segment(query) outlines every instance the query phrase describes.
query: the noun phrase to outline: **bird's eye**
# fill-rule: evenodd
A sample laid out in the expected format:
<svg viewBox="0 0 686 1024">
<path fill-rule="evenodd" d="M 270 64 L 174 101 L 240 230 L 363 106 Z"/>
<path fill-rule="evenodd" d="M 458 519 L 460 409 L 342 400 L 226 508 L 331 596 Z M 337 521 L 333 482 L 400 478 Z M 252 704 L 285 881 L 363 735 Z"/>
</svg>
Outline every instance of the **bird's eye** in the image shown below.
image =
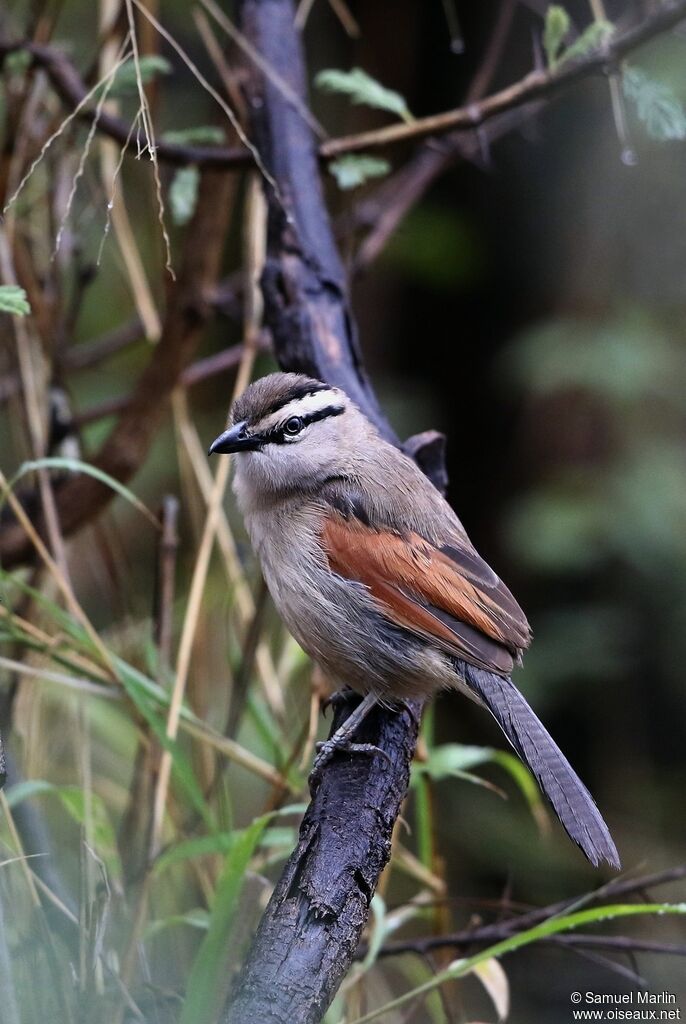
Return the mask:
<svg viewBox="0 0 686 1024">
<path fill-rule="evenodd" d="M 299 433 L 303 426 L 303 423 L 301 418 L 297 416 L 293 416 L 288 419 L 284 425 L 284 432 L 289 435 L 293 436 Z"/>
</svg>

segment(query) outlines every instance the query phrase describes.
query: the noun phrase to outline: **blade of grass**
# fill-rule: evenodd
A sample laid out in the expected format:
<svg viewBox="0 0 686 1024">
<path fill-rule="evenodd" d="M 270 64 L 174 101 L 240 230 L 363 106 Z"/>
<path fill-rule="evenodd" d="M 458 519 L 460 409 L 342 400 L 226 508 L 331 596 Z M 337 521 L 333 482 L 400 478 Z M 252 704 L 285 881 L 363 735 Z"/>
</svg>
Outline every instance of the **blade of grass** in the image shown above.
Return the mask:
<svg viewBox="0 0 686 1024">
<path fill-rule="evenodd" d="M 397 998 L 355 1020 L 350 1024 L 365 1024 L 404 1005 L 420 996 L 427 994 L 446 982 L 463 977 L 473 971 L 476 966 L 493 958 L 498 958 L 534 942 L 593 923 L 631 916 L 650 915 L 686 914 L 686 903 L 675 904 L 654 903 L 650 904 L 621 904 L 598 907 L 551 919 L 525 931 L 516 934 L 483 950 L 471 957 L 457 960 L 444 970 L 437 973 L 432 979 Z"/>
<path fill-rule="evenodd" d="M 230 460 L 226 458 L 220 461 L 208 505 L 205 524 L 194 567 L 179 645 L 175 677 L 166 728 L 167 737 L 173 741 L 178 730 L 181 707 L 190 669 L 192 652 L 221 505 L 228 480 Z M 254 174 L 250 180 L 246 212 L 246 317 L 243 355 L 234 386 L 232 401 L 248 385 L 257 351 L 257 341 L 261 318 L 261 305 L 257 296 L 259 275 L 264 262 L 266 235 L 266 204 L 257 178 Z M 172 760 L 168 755 L 161 757 L 157 788 L 155 792 L 152 829 L 153 849 L 158 848 L 167 797 Z"/>
<path fill-rule="evenodd" d="M 255 604 L 241 568 L 234 538 L 224 508 L 220 507 L 217 525 L 217 541 L 222 557 L 228 582 L 234 597 L 231 611 L 235 613 L 242 630 L 247 629 L 255 611 Z M 208 505 L 212 494 L 213 480 L 206 458 L 206 454 L 188 411 L 185 393 L 178 391 L 174 394 L 173 403 L 176 428 L 203 499 Z M 259 642 L 256 653 L 256 667 L 268 701 L 275 715 L 281 719 L 285 711 L 280 681 L 282 675 L 275 667 L 268 645 L 263 641 Z"/>
<path fill-rule="evenodd" d="M 44 544 L 20 503 L 15 496 L 4 474 L 0 468 L 0 504 L 6 498 L 16 516 L 57 585 L 65 600 L 66 605 L 77 620 L 83 627 L 94 648 L 100 655 L 104 665 L 112 672 L 112 677 L 116 679 L 116 673 L 109 653 L 79 603 L 68 581 Z"/>
<path fill-rule="evenodd" d="M 42 469 L 60 469 L 75 473 L 83 473 L 96 479 L 110 488 L 121 496 L 143 515 L 156 529 L 160 530 L 160 520 L 127 487 L 97 467 L 79 459 L 58 457 L 45 457 L 24 462 L 8 484 L 12 486 L 25 474 Z"/>
<path fill-rule="evenodd" d="M 226 964 L 227 951 L 230 947 L 230 936 L 237 906 L 249 862 L 271 815 L 264 815 L 255 821 L 237 837 L 226 859 L 224 869 L 218 881 L 207 934 L 201 944 L 191 969 L 186 990 L 186 996 L 178 1024 L 196 1024 L 215 1020 L 224 998 L 229 980 Z"/>
</svg>

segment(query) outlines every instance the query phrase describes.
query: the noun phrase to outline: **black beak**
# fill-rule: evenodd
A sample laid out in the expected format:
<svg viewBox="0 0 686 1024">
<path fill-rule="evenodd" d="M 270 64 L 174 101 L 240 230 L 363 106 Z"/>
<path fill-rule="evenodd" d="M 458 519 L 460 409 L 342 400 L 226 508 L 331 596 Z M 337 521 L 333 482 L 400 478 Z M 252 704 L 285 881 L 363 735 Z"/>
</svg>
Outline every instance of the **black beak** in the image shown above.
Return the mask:
<svg viewBox="0 0 686 1024">
<path fill-rule="evenodd" d="M 246 451 L 253 451 L 259 449 L 261 445 L 259 438 L 247 432 L 247 420 L 238 423 L 218 436 L 212 443 L 208 451 L 208 456 L 214 453 L 225 454 Z"/>
</svg>

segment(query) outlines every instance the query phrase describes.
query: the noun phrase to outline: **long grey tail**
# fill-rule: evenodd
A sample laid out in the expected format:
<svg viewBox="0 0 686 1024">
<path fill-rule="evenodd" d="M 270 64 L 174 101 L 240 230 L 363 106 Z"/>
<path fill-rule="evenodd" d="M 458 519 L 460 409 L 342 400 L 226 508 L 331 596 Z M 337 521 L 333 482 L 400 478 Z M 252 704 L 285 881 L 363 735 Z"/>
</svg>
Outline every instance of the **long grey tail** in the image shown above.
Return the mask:
<svg viewBox="0 0 686 1024">
<path fill-rule="evenodd" d="M 549 734 L 510 679 L 459 662 L 459 670 L 468 685 L 491 712 L 517 753 L 532 772 L 569 836 L 581 849 L 595 867 L 604 859 L 614 868 L 619 869 L 620 862 L 617 850 L 606 825 L 592 797 Z"/>
</svg>

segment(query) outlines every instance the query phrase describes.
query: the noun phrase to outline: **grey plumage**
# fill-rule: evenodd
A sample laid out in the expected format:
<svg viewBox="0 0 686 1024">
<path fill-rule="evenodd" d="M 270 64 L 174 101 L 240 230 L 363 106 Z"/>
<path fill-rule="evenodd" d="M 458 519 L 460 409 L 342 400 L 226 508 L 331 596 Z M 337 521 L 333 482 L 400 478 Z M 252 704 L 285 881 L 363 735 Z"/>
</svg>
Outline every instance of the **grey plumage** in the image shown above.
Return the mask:
<svg viewBox="0 0 686 1024">
<path fill-rule="evenodd" d="M 592 797 L 559 748 L 511 680 L 458 661 L 458 669 L 471 689 L 492 714 L 517 753 L 533 774 L 568 834 L 582 850 L 595 867 L 604 859 L 615 868 L 620 868 L 620 860 L 616 847 Z"/>
<path fill-rule="evenodd" d="M 231 427 L 216 439 L 210 451 L 238 453 L 233 489 L 276 607 L 295 638 L 335 684 L 373 695 L 389 705 L 405 698 L 430 697 L 442 688 L 457 688 L 489 709 L 522 759 L 531 769 L 566 830 L 595 865 L 601 858 L 618 867 L 617 851 L 589 793 L 508 676 L 532 638 L 525 615 L 508 589 L 475 550 L 456 514 L 410 458 L 385 441 L 342 391 L 298 374 L 274 374 L 252 384 L 234 405 Z"/>
</svg>

